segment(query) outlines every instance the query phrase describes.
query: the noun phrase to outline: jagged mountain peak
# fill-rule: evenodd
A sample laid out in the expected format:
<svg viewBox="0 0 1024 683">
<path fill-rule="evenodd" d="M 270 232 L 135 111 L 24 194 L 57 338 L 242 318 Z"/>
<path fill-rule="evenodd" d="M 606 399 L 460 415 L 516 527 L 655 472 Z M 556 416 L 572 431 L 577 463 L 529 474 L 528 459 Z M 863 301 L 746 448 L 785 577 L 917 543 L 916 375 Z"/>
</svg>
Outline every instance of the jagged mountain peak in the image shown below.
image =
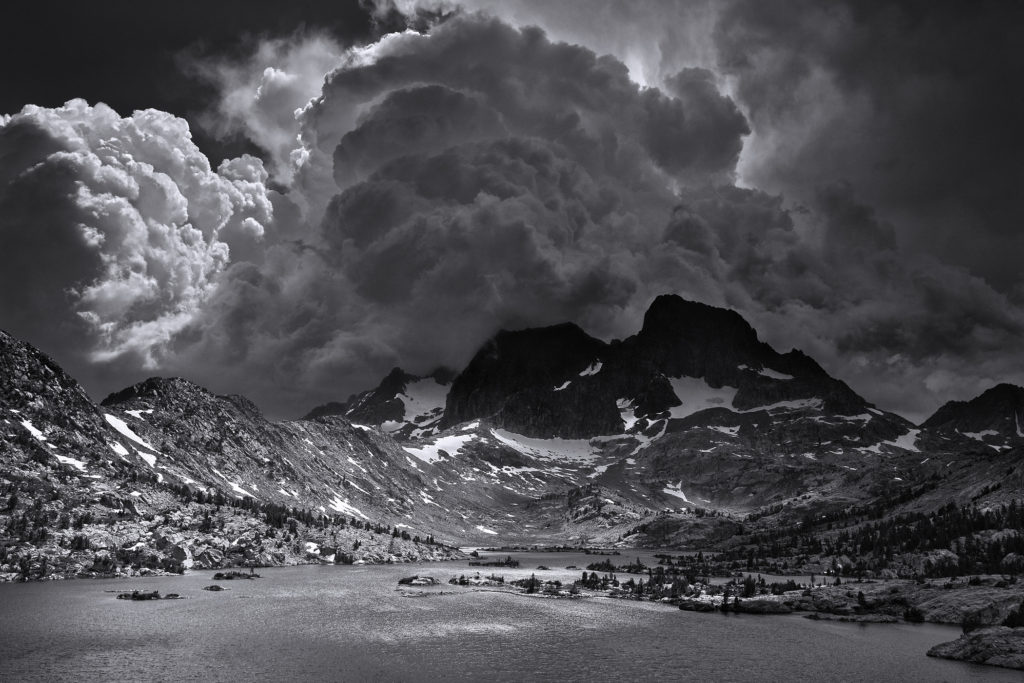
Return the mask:
<svg viewBox="0 0 1024 683">
<path fill-rule="evenodd" d="M 751 345 L 758 343 L 757 333 L 741 315 L 732 309 L 723 308 L 685 299 L 675 294 L 664 294 L 655 298 L 646 312 L 640 334 L 645 335 L 669 334 L 675 336 L 682 334 L 690 336 L 704 336 L 710 334 L 722 335 L 740 339 Z"/>
<path fill-rule="evenodd" d="M 1009 383 L 1001 383 L 966 401 L 950 401 L 942 406 L 922 424 L 922 428 L 949 436 L 960 436 L 975 440 L 997 449 L 1004 448 L 1024 442 L 1024 388 Z"/>
<path fill-rule="evenodd" d="M 214 396 L 207 389 L 186 379 L 178 377 L 152 377 L 108 395 L 100 404 L 105 407 L 115 405 L 138 399 L 167 400 L 183 395 L 203 394 Z"/>
<path fill-rule="evenodd" d="M 393 368 L 384 378 L 376 388 L 352 396 L 343 403 L 334 402 L 317 406 L 302 418 L 307 420 L 336 415 L 341 415 L 355 423 L 380 426 L 387 432 L 399 437 L 414 437 L 436 433 L 454 372 L 442 366 L 423 376 L 413 375 L 398 367 Z"/>
<path fill-rule="evenodd" d="M 507 367 L 513 375 L 508 378 L 515 384 L 526 385 L 540 377 L 554 379 L 563 374 L 581 370 L 607 347 L 605 343 L 591 336 L 574 323 L 563 323 L 557 325 L 511 331 L 502 329 L 480 349 L 463 372 L 453 381 L 456 385 L 479 372 L 486 372 L 488 368 L 497 364 Z"/>
</svg>

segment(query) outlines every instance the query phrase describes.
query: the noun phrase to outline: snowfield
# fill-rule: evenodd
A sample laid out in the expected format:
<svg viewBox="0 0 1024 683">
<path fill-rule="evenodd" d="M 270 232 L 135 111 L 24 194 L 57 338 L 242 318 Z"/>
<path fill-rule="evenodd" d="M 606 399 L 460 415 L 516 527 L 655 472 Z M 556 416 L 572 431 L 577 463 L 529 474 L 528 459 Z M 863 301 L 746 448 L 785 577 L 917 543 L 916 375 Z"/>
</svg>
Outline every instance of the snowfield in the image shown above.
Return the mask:
<svg viewBox="0 0 1024 683">
<path fill-rule="evenodd" d="M 471 433 L 446 436 L 418 448 L 406 446 L 404 450 L 425 463 L 433 463 L 443 458 L 440 451 L 444 451 L 451 456 L 457 455 L 465 445 L 477 438 Z"/>
<path fill-rule="evenodd" d="M 673 391 L 683 405 L 670 408 L 671 418 L 680 419 L 709 408 L 718 407 L 733 408 L 733 401 L 738 391 L 737 388 L 726 386 L 719 388 L 711 387 L 703 378 L 682 377 L 678 378 L 669 378 Z"/>
</svg>

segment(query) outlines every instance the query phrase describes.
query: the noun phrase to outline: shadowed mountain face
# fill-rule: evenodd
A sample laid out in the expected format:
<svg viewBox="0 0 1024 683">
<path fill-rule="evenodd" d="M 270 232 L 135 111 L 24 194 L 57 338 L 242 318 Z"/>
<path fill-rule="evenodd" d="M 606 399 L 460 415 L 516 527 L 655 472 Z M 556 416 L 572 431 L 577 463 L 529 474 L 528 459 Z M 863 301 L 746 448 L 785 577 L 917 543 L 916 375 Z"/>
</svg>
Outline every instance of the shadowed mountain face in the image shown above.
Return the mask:
<svg viewBox="0 0 1024 683">
<path fill-rule="evenodd" d="M 816 362 L 798 351 L 780 354 L 758 339 L 756 332 L 735 312 L 688 301 L 676 296 L 659 296 L 648 310 L 640 333 L 621 342 L 608 344 L 593 338 L 573 325 L 500 333 L 478 352 L 469 365 L 453 382 L 442 425 L 446 427 L 482 417 L 513 431 L 535 437 L 582 438 L 622 433 L 627 422 L 682 416 L 715 407 L 744 412 L 778 404 L 801 402 L 813 403 L 826 412 L 846 416 L 865 413 L 869 405 L 843 383 L 828 376 Z M 623 406 L 628 404 L 633 414 L 623 416 Z"/>
<path fill-rule="evenodd" d="M 1024 388 L 1009 384 L 1000 384 L 968 401 L 952 401 L 944 405 L 922 424 L 922 428 L 947 438 L 969 438 L 996 448 L 1024 444 Z"/>
<path fill-rule="evenodd" d="M 478 418 L 486 418 L 498 425 L 529 436 L 578 438 L 621 431 L 622 423 L 614 401 L 592 383 L 580 381 L 581 377 L 593 377 L 600 369 L 600 358 L 607 355 L 608 346 L 571 323 L 551 327 L 513 332 L 501 331 L 478 352 L 467 367 L 454 381 L 446 405 L 442 425 L 448 427 Z"/>
</svg>

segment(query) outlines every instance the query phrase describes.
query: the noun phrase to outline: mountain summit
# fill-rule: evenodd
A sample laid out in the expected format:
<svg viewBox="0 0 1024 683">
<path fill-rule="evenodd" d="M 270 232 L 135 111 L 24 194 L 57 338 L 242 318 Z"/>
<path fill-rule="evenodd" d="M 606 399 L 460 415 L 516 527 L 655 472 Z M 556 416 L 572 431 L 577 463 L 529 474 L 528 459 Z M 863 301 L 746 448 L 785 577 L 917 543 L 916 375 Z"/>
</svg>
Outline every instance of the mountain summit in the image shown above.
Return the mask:
<svg viewBox="0 0 1024 683">
<path fill-rule="evenodd" d="M 1003 383 L 991 388 L 969 401 L 951 401 L 945 404 L 921 425 L 924 428 L 947 437 L 966 437 L 997 448 L 1024 444 L 1024 388 L 1015 385 Z"/>
<path fill-rule="evenodd" d="M 756 331 L 736 312 L 686 300 L 673 294 L 657 297 L 647 312 L 640 332 L 624 341 L 608 343 L 594 338 L 572 323 L 543 328 L 499 332 L 478 351 L 469 364 L 452 382 L 440 424 L 444 429 L 476 419 L 485 419 L 501 427 L 531 437 L 586 438 L 624 433 L 636 422 L 685 417 L 714 407 L 736 412 L 749 412 L 769 406 L 812 407 L 840 415 L 863 415 L 870 405 L 842 382 L 832 378 L 812 359 L 796 350 L 782 355 L 758 339 Z"/>
</svg>

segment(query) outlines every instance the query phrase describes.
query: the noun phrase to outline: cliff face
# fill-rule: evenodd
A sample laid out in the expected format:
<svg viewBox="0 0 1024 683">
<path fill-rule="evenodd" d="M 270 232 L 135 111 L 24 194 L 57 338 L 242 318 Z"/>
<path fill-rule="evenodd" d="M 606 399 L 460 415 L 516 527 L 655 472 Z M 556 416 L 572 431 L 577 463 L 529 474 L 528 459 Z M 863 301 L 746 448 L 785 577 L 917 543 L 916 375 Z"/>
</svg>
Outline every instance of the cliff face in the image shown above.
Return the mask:
<svg viewBox="0 0 1024 683">
<path fill-rule="evenodd" d="M 947 438 L 970 439 L 997 449 L 1024 445 L 1024 388 L 1009 384 L 1000 384 L 967 401 L 952 401 L 944 405 L 921 425 L 923 429 Z"/>
<path fill-rule="evenodd" d="M 797 350 L 781 355 L 759 340 L 753 329 L 738 313 L 663 295 L 652 302 L 639 333 L 619 343 L 605 344 L 572 325 L 500 333 L 483 347 L 452 384 L 442 424 L 445 428 L 482 417 L 514 432 L 535 437 L 583 438 L 624 433 L 635 419 L 655 420 L 717 407 L 740 413 L 787 402 L 816 402 L 823 413 L 852 416 L 865 413 L 869 405 L 843 383 L 828 376 L 818 364 Z M 623 417 L 621 405 L 630 404 L 633 414 Z"/>
</svg>

